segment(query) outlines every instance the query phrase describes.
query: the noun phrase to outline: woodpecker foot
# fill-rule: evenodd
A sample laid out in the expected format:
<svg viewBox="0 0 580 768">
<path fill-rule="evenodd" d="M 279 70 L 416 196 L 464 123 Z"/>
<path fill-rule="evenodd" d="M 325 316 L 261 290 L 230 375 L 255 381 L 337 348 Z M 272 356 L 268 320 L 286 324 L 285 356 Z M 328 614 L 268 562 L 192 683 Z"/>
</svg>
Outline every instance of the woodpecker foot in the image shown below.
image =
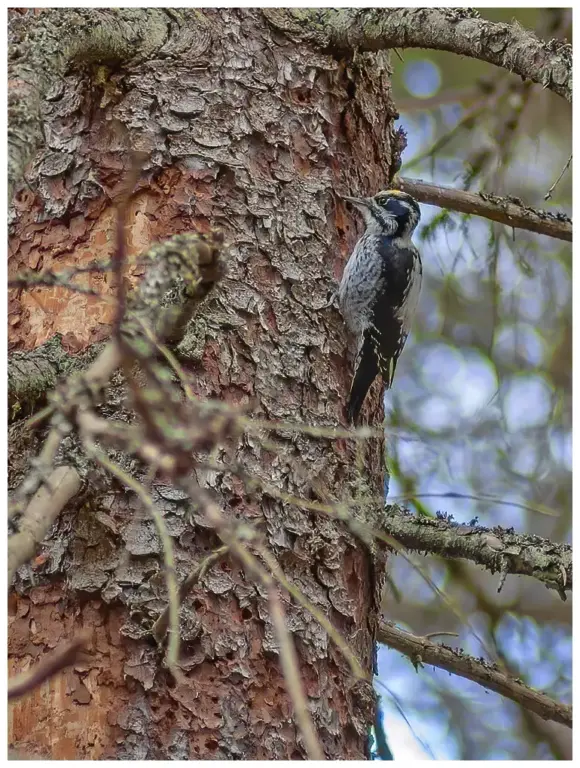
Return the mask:
<svg viewBox="0 0 580 768">
<path fill-rule="evenodd" d="M 338 290 L 334 290 L 329 292 L 326 304 L 322 305 L 321 309 L 326 309 L 332 307 L 337 310 L 339 310 L 338 299 Z"/>
</svg>

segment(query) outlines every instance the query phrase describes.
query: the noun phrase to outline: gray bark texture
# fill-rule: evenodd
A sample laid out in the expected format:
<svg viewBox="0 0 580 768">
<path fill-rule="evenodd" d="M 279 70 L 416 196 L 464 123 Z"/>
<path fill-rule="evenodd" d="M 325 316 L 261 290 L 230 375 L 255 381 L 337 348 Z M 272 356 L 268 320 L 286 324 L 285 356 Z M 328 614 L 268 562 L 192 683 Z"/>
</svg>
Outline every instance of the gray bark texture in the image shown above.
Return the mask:
<svg viewBox="0 0 580 768">
<path fill-rule="evenodd" d="M 229 270 L 195 322 L 181 349 L 190 385 L 197 395 L 243 406 L 260 418 L 332 427 L 340 424 L 351 374 L 344 328 L 336 310 L 324 306 L 356 238 L 355 224 L 336 193 L 371 193 L 386 186 L 398 168 L 404 140 L 394 129 L 388 57 L 382 53 L 337 58 L 275 30 L 260 10 L 188 10 L 135 12 L 135 46 L 153 34 L 146 56 L 122 55 L 108 59 L 82 53 L 88 32 L 107 23 L 124 30 L 128 10 L 53 10 L 12 14 L 11 22 L 22 52 L 34 50 L 50 84 L 25 100 L 18 165 L 32 158 L 11 210 L 10 271 L 68 268 L 111 258 L 116 206 L 130 165 L 128 149 L 147 150 L 148 157 L 129 211 L 129 244 L 132 254 L 176 233 L 221 228 L 228 243 Z M 149 628 L 167 604 L 160 543 L 151 520 L 132 493 L 80 466 L 88 480 L 86 493 L 60 516 L 32 566 L 20 569 L 10 599 L 10 673 L 18 673 L 83 629 L 92 633 L 85 660 L 10 707 L 10 742 L 19 752 L 57 759 L 286 759 L 306 757 L 281 672 L 266 595 L 235 558 L 223 557 L 190 592 L 182 608 L 182 678 L 174 681 L 163 667 L 163 652 L 152 643 Z M 343 524 L 262 493 L 250 492 L 235 473 L 197 466 L 197 480 L 214 494 L 226 516 L 259 524 L 285 574 L 335 626 L 371 677 L 384 557 L 375 557 Z M 233 457 L 248 473 L 293 498 L 339 502 L 359 493 L 382 495 L 382 444 L 367 440 L 362 463 L 353 441 L 318 439 L 302 433 L 278 431 L 263 442 L 255 432 L 242 436 Z M 361 759 L 368 755 L 368 730 L 374 719 L 375 698 L 369 682 L 354 681 L 344 658 L 307 610 L 285 597 L 285 606 L 317 735 L 328 759 Z M 112 306 L 89 294 L 72 294 L 58 286 L 10 294 L 11 346 L 31 350 L 59 332 L 66 353 L 81 351 L 106 338 L 113 315 Z M 180 582 L 221 542 L 192 505 L 171 489 L 158 484 L 154 496 L 172 536 Z M 80 40 L 75 52 L 55 69 L 47 57 L 47 42 L 70 35 L 73 20 Z M 103 415 L 128 420 L 119 376 L 110 389 Z M 36 155 L 32 112 L 38 106 L 46 143 Z M 382 417 L 379 386 L 375 387 L 366 410 L 372 421 Z M 101 274 L 90 277 L 90 286 L 111 295 L 111 277 Z M 83 465 L 72 437 L 60 459 Z M 21 477 L 24 447 L 15 440 L 12 461 Z M 127 460 L 124 468 L 139 477 L 139 467 Z"/>
</svg>

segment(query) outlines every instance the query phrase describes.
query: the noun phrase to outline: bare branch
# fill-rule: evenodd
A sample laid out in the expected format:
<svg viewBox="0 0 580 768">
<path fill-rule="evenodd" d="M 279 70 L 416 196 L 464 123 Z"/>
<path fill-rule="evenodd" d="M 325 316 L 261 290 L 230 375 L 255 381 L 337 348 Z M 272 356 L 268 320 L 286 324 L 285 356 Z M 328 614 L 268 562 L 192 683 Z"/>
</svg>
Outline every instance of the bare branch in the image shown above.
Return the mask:
<svg viewBox="0 0 580 768">
<path fill-rule="evenodd" d="M 405 161 L 403 168 L 405 172 L 427 159 L 431 160 L 455 137 L 463 131 L 471 130 L 480 118 L 493 110 L 497 110 L 499 106 L 512 90 L 508 76 L 504 76 L 498 80 L 493 89 L 489 91 L 484 89 L 481 97 L 465 111 L 454 125 L 430 145 L 411 158 Z"/>
<path fill-rule="evenodd" d="M 300 676 L 298 659 L 292 637 L 286 623 L 284 610 L 276 589 L 274 578 L 263 567 L 244 542 L 255 538 L 255 531 L 246 524 L 234 529 L 209 494 L 190 477 L 182 476 L 179 480 L 179 485 L 183 488 L 213 526 L 223 542 L 240 561 L 248 572 L 256 577 L 268 593 L 270 612 L 275 635 L 280 647 L 279 656 L 287 690 L 293 705 L 296 719 L 310 759 L 323 760 L 325 756 L 318 739 Z"/>
<path fill-rule="evenodd" d="M 76 470 L 70 467 L 62 466 L 55 469 L 49 479 L 47 485 L 43 485 L 33 497 L 18 524 L 19 531 L 8 539 L 8 583 L 11 584 L 16 570 L 33 556 L 37 547 L 44 538 L 50 527 L 68 501 L 77 494 L 81 486 L 81 479 Z"/>
<path fill-rule="evenodd" d="M 313 616 L 337 646 L 349 664 L 352 673 L 355 678 L 367 680 L 367 676 L 357 658 L 340 633 L 327 618 L 295 585 L 288 581 L 279 563 L 269 550 L 261 546 L 258 550 L 262 558 L 267 565 L 275 580 L 301 605 Z"/>
<path fill-rule="evenodd" d="M 420 202 L 463 213 L 477 215 L 513 227 L 545 235 L 570 242 L 572 241 L 572 221 L 565 214 L 555 214 L 539 209 L 527 207 L 517 198 L 501 197 L 483 193 L 473 193 L 466 191 L 442 186 L 414 179 L 400 178 L 394 185 L 407 192 Z"/>
<path fill-rule="evenodd" d="M 172 541 L 166 522 L 162 514 L 157 508 L 150 494 L 144 486 L 112 461 L 108 457 L 94 442 L 90 436 L 81 430 L 81 436 L 86 453 L 102 466 L 105 470 L 135 493 L 152 518 L 162 545 L 164 564 L 164 575 L 168 592 L 169 608 L 168 622 L 170 635 L 167 652 L 167 665 L 174 674 L 177 669 L 178 663 L 180 639 L 179 630 L 179 601 L 174 552 Z"/>
<path fill-rule="evenodd" d="M 439 555 L 446 558 L 462 558 L 483 566 L 492 573 L 513 574 L 533 576 L 550 588 L 556 590 L 562 599 L 566 599 L 565 591 L 572 590 L 572 547 L 567 544 L 555 543 L 532 534 L 517 534 L 499 527 L 489 529 L 480 526 L 460 525 L 449 520 L 418 517 L 395 505 L 390 505 L 385 508 L 384 530 L 408 549 Z"/>
<path fill-rule="evenodd" d="M 520 680 L 505 673 L 495 664 L 466 655 L 463 651 L 434 643 L 424 637 L 419 637 L 398 628 L 391 623 L 383 621 L 379 626 L 378 641 L 409 656 L 416 668 L 421 663 L 435 666 L 470 680 L 486 688 L 509 698 L 545 720 L 553 721 L 572 727 L 572 707 L 555 701 L 546 695 L 527 686 Z"/>
<path fill-rule="evenodd" d="M 375 51 L 397 48 L 421 48 L 447 51 L 494 64 L 553 91 L 568 100 L 572 101 L 572 48 L 567 42 L 555 40 L 544 42 L 533 33 L 516 24 L 497 23 L 482 19 L 475 9 L 459 8 L 295 9 L 278 9 L 270 8 L 263 11 L 272 24 L 293 36 L 308 40 L 333 53 L 342 54 L 353 51 Z"/>
</svg>

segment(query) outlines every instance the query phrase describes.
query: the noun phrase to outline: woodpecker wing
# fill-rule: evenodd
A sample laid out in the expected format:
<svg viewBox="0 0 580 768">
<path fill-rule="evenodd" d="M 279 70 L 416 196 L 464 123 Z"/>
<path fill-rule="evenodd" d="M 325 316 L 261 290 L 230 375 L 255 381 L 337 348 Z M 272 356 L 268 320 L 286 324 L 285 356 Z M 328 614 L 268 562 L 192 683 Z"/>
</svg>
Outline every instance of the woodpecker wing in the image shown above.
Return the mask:
<svg viewBox="0 0 580 768">
<path fill-rule="evenodd" d="M 392 386 L 397 362 L 409 334 L 413 317 L 418 303 L 422 276 L 422 266 L 418 252 L 412 244 L 394 249 L 390 243 L 384 243 L 383 276 L 384 281 L 383 300 L 375 305 L 370 335 L 375 347 L 379 369 L 387 389 Z"/>
</svg>

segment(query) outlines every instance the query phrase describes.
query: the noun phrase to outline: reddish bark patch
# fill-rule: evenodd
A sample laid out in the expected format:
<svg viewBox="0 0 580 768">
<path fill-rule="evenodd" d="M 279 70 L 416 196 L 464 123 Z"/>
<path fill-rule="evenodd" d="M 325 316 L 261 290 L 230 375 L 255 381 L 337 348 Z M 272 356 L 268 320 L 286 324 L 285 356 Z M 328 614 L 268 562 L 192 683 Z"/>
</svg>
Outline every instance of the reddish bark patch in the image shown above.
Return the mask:
<svg viewBox="0 0 580 768">
<path fill-rule="evenodd" d="M 113 723 L 126 705 L 126 685 L 123 672 L 123 652 L 118 644 L 112 644 L 111 639 L 115 634 L 115 611 L 102 614 L 99 601 L 89 601 L 74 617 L 62 612 L 57 605 L 62 590 L 49 587 L 34 589 L 34 599 L 12 595 L 12 606 L 17 616 L 9 619 L 10 676 L 26 671 L 59 644 L 69 640 L 85 627 L 93 628 L 92 637 L 79 664 L 61 672 L 25 696 L 9 704 L 9 743 L 23 754 L 44 754 L 56 759 L 103 759 L 106 745 L 114 743 L 121 733 Z M 122 622 L 127 618 L 119 611 Z"/>
</svg>

